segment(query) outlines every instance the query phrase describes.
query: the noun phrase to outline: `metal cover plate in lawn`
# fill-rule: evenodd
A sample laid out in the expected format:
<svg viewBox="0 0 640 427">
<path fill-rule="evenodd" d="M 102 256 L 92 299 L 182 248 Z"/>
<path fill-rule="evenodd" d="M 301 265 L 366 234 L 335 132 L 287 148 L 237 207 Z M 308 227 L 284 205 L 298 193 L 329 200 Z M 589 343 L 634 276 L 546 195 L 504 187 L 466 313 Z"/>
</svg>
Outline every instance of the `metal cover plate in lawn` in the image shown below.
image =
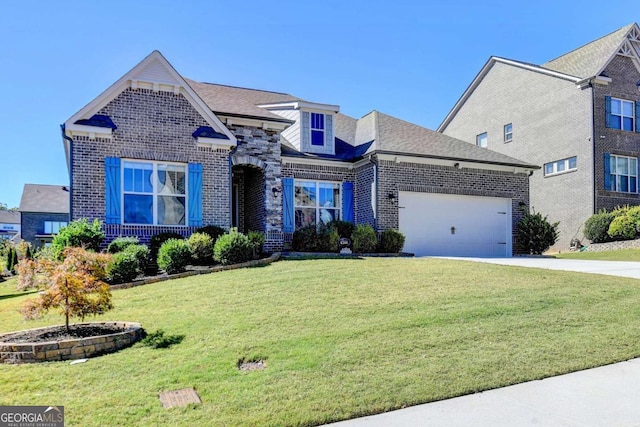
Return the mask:
<svg viewBox="0 0 640 427">
<path fill-rule="evenodd" d="M 195 390 L 191 388 L 185 388 L 185 389 L 163 392 L 159 394 L 159 398 L 164 408 L 169 408 L 177 406 L 184 407 L 191 403 L 198 404 L 202 403 L 200 398 Z"/>
</svg>

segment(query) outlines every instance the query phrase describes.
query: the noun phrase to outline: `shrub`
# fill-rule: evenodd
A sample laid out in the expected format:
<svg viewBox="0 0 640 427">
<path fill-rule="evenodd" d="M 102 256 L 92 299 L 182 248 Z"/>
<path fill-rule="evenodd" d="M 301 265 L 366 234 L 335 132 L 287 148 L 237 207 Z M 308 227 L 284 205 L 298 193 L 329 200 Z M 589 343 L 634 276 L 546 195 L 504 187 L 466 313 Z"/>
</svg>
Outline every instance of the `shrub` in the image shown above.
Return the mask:
<svg viewBox="0 0 640 427">
<path fill-rule="evenodd" d="M 67 247 L 80 247 L 97 252 L 105 236 L 102 230 L 102 223 L 96 219 L 91 223 L 85 218 L 77 220 L 71 222 L 65 227 L 61 228 L 58 234 L 53 237 L 51 246 L 58 257 L 61 256 L 63 250 Z"/>
<path fill-rule="evenodd" d="M 601 243 L 611 241 L 608 232 L 610 225 L 614 218 L 614 215 L 603 210 L 587 219 L 584 226 L 584 236 L 593 243 Z"/>
<path fill-rule="evenodd" d="M 546 216 L 543 217 L 540 213 L 531 213 L 524 211 L 522 217 L 518 223 L 517 228 L 517 239 L 522 251 L 528 254 L 541 254 L 547 250 L 557 241 L 559 234 L 557 230 L 559 222 L 553 223 L 549 223 Z"/>
<path fill-rule="evenodd" d="M 150 254 L 149 256 L 150 260 L 148 269 L 150 273 L 155 273 L 157 269 L 157 260 L 159 249 L 163 243 L 170 239 L 183 239 L 183 236 L 177 233 L 173 232 L 164 232 L 151 236 L 149 246 Z"/>
<path fill-rule="evenodd" d="M 184 335 L 165 335 L 165 331 L 161 329 L 157 330 L 157 331 L 147 334 L 141 342 L 143 345 L 151 347 L 157 349 L 163 348 L 167 348 L 175 344 L 179 344 L 184 339 Z"/>
<path fill-rule="evenodd" d="M 292 241 L 292 248 L 294 251 L 307 252 L 313 252 L 317 250 L 317 230 L 315 225 L 311 225 L 294 230 Z"/>
<path fill-rule="evenodd" d="M 149 262 L 150 256 L 150 250 L 146 245 L 142 244 L 138 244 L 136 245 L 131 245 L 126 247 L 123 252 L 132 254 L 137 258 L 138 264 L 139 273 L 143 273 L 147 270 Z"/>
<path fill-rule="evenodd" d="M 208 225 L 197 229 L 196 232 L 199 233 L 203 233 L 207 234 L 211 237 L 214 244 L 215 244 L 215 242 L 221 235 L 225 234 L 225 229 L 215 225 Z"/>
<path fill-rule="evenodd" d="M 378 244 L 378 241 L 376 233 L 372 226 L 368 224 L 361 224 L 356 226 L 352 234 L 352 247 L 354 252 L 359 253 L 369 253 L 374 252 Z"/>
<path fill-rule="evenodd" d="M 7 271 L 15 274 L 15 269 L 18 262 L 17 256 L 17 252 L 13 246 L 10 246 L 6 257 L 6 269 Z"/>
<path fill-rule="evenodd" d="M 236 228 L 232 228 L 228 233 L 219 237 L 214 246 L 214 259 L 224 265 L 234 264 L 244 262 L 252 259 L 254 246 L 246 235 L 238 232 Z"/>
<path fill-rule="evenodd" d="M 250 232 L 246 235 L 253 246 L 254 258 L 255 258 L 262 253 L 265 240 L 264 233 L 256 231 L 248 231 Z"/>
<path fill-rule="evenodd" d="M 117 237 L 109 244 L 107 248 L 107 252 L 113 254 L 121 252 L 131 245 L 135 245 L 139 244 L 139 239 L 136 237 Z"/>
<path fill-rule="evenodd" d="M 316 238 L 317 240 L 315 245 L 317 251 L 324 252 L 337 252 L 339 248 L 339 241 L 340 237 L 337 229 L 332 227 L 321 224 L 317 230 Z"/>
<path fill-rule="evenodd" d="M 405 241 L 405 236 L 400 232 L 396 230 L 392 229 L 388 229 L 381 233 L 381 238 L 379 248 L 381 253 L 397 253 L 401 251 L 404 245 Z"/>
<path fill-rule="evenodd" d="M 640 206 L 636 206 L 629 208 L 626 213 L 626 214 L 632 221 L 635 225 L 636 229 L 636 233 L 637 235 L 640 230 Z"/>
<path fill-rule="evenodd" d="M 168 239 L 160 247 L 158 253 L 157 262 L 158 266 L 168 274 L 173 274 L 184 271 L 184 268 L 188 265 L 191 260 L 191 254 L 187 242 L 183 239 Z"/>
<path fill-rule="evenodd" d="M 123 251 L 114 254 L 106 269 L 107 281 L 112 284 L 131 282 L 133 280 L 138 276 L 140 269 L 138 260 L 134 252 L 127 251 Z"/>
<path fill-rule="evenodd" d="M 205 233 L 199 232 L 195 232 L 187 239 L 187 243 L 191 252 L 191 255 L 194 263 L 198 265 L 210 265 L 213 261 L 213 254 L 214 242 L 211 236 Z"/>
<path fill-rule="evenodd" d="M 609 227 L 607 232 L 610 238 L 614 240 L 629 240 L 635 238 L 637 232 L 636 225 L 631 217 L 627 215 L 621 215 L 615 217 L 612 221 Z"/>
<path fill-rule="evenodd" d="M 340 238 L 348 238 L 350 239 L 356 226 L 352 222 L 336 220 L 328 223 L 326 227 L 335 228 Z"/>
</svg>

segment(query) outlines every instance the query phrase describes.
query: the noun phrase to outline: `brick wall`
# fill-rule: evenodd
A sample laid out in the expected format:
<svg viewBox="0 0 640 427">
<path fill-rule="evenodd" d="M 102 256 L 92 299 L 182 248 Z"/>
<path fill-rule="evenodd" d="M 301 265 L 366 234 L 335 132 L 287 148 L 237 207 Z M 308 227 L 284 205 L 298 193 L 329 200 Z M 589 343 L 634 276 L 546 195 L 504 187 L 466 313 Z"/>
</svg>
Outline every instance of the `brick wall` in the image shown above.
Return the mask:
<svg viewBox="0 0 640 427">
<path fill-rule="evenodd" d="M 40 239 L 35 237 L 38 235 L 45 235 L 44 226 L 45 221 L 62 222 L 69 222 L 69 214 L 63 213 L 45 213 L 23 212 L 21 214 L 21 238 L 35 246 L 40 246 Z"/>
<path fill-rule="evenodd" d="M 375 165 L 371 163 L 358 168 L 355 172 L 354 201 L 355 199 L 355 220 L 356 224 L 368 224 L 375 228 L 377 227 L 375 209 L 376 200 L 375 195 Z"/>
</svg>

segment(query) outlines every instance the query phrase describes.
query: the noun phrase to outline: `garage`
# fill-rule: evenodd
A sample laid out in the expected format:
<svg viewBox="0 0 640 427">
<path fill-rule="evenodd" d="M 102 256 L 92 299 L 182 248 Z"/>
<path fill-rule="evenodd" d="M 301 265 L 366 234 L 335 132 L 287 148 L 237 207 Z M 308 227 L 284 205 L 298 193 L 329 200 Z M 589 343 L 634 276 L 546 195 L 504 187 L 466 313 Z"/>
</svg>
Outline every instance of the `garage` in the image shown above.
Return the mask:
<svg viewBox="0 0 640 427">
<path fill-rule="evenodd" d="M 398 199 L 399 229 L 406 237 L 404 251 L 413 253 L 417 256 L 457 256 L 480 257 L 510 257 L 512 253 L 512 208 L 511 199 L 503 198 L 412 192 L 400 191 Z"/>
</svg>

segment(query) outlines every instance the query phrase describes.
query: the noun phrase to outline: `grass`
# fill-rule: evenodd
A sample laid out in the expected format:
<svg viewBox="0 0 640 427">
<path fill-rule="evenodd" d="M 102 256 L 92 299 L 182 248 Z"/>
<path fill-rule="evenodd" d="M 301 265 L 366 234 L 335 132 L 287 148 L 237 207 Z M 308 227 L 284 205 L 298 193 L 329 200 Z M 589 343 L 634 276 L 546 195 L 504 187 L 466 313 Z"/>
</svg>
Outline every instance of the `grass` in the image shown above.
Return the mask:
<svg viewBox="0 0 640 427">
<path fill-rule="evenodd" d="M 558 258 L 571 259 L 597 260 L 616 261 L 631 261 L 640 262 L 640 249 L 622 249 L 620 250 L 598 252 L 570 252 L 555 254 L 554 256 Z"/>
<path fill-rule="evenodd" d="M 140 345 L 75 366 L 66 362 L 0 367 L 0 405 L 65 405 L 67 426 L 243 425 L 308 426 L 380 412 L 606 364 L 640 356 L 640 280 L 435 259 L 368 259 L 282 261 L 263 268 L 236 270 L 169 281 L 114 292 L 115 309 L 100 319 L 140 321 L 149 333 L 162 329 L 169 335 L 184 335 L 183 341 L 163 350 Z M 28 295 L 0 299 L 0 333 L 62 322 L 54 315 L 26 324 L 16 312 Z M 158 400 L 158 392 L 194 387 L 202 398 L 203 404 L 164 410 Z M 237 370 L 238 360 L 266 360 L 266 370 L 245 372 Z M 2 282 L 0 296 L 16 293 Z"/>
</svg>

